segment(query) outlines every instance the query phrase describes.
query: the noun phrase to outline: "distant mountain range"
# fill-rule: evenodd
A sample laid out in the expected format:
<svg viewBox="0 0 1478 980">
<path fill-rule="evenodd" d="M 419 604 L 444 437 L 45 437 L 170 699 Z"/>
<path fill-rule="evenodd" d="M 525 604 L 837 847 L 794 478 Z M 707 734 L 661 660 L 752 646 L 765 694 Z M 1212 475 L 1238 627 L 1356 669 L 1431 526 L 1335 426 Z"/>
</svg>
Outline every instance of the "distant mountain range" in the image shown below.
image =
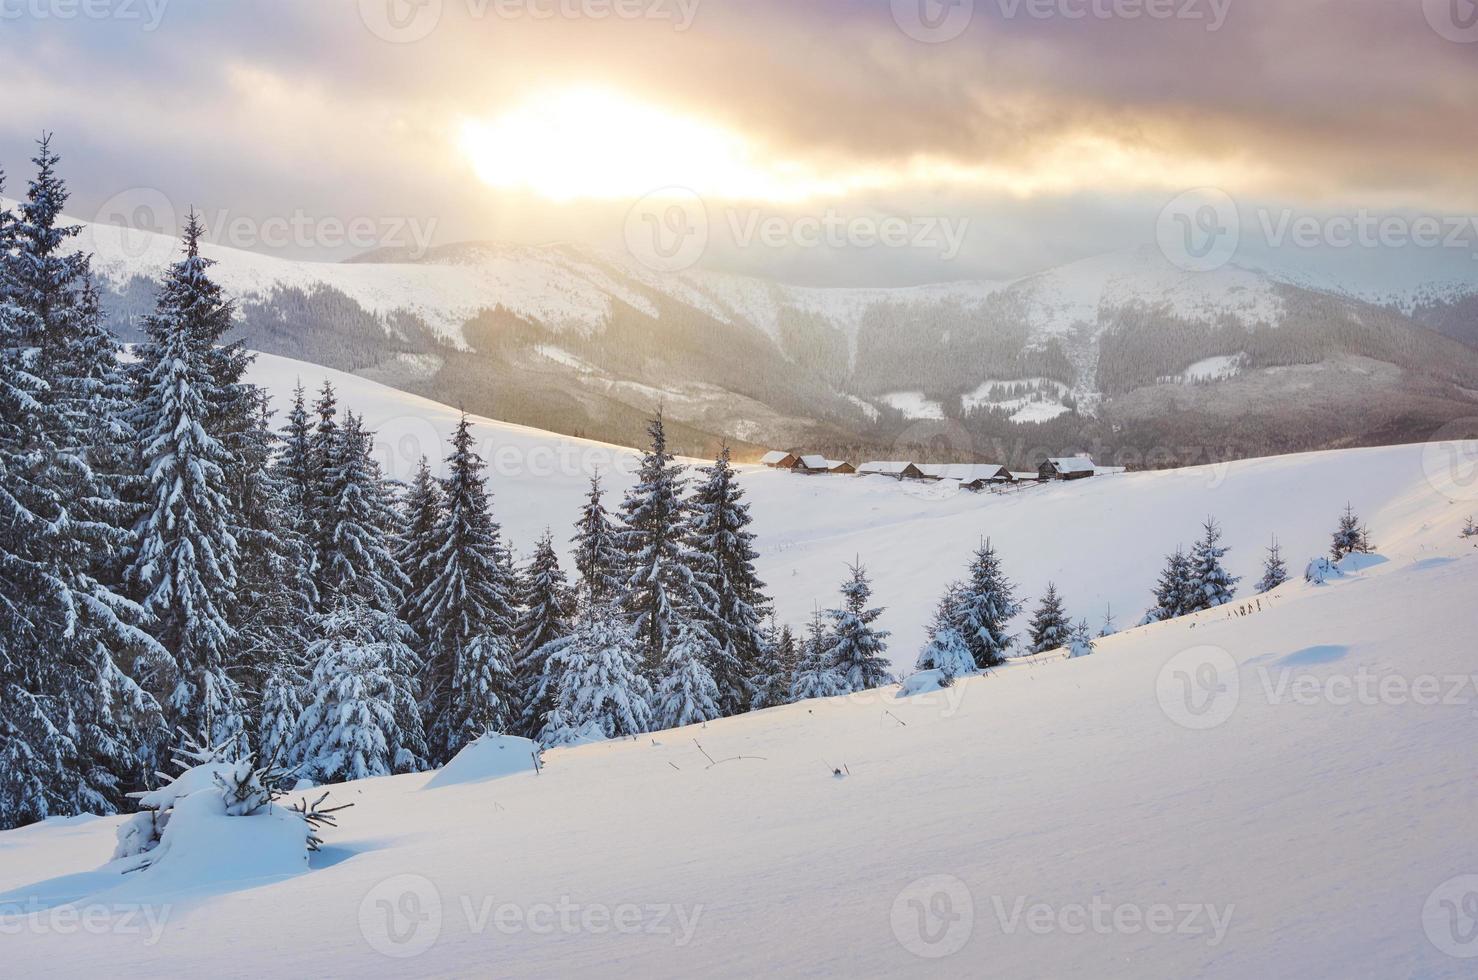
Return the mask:
<svg viewBox="0 0 1478 980">
<path fill-rule="evenodd" d="M 219 279 L 237 302 L 242 336 L 251 347 L 352 372 L 489 416 L 575 435 L 638 445 L 649 414 L 661 404 L 681 450 L 706 453 L 722 438 L 744 455 L 772 447 L 800 447 L 847 456 L 912 456 L 1031 465 L 1034 456 L 1086 449 L 1132 465 L 1162 465 L 1305 449 L 1422 440 L 1452 420 L 1478 417 L 1478 283 L 1434 278 L 1397 288 L 1340 282 L 1233 264 L 1211 273 L 1183 272 L 1151 248 L 1110 253 L 1009 282 L 965 282 L 907 288 L 817 289 L 704 271 L 659 275 L 628 256 L 575 245 L 526 246 L 471 243 L 436 248 L 415 260 L 388 250 L 338 264 L 291 261 L 223 247 L 206 247 Z M 152 306 L 152 282 L 177 247 L 169 238 L 91 223 L 83 234 L 121 336 L 133 337 L 135 318 Z"/>
</svg>

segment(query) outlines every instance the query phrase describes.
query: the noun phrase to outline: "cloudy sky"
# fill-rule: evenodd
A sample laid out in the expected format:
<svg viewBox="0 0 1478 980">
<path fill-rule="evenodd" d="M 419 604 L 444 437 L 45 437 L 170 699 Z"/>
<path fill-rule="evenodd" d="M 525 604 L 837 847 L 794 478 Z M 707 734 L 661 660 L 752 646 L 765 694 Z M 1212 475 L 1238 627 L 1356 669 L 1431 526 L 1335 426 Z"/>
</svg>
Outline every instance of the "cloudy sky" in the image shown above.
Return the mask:
<svg viewBox="0 0 1478 980">
<path fill-rule="evenodd" d="M 0 156 L 15 194 L 36 134 L 54 130 L 79 217 L 151 214 L 160 225 L 192 203 L 203 209 L 221 240 L 279 254 L 334 260 L 373 244 L 411 247 L 468 240 L 575 241 L 629 248 L 633 226 L 662 230 L 676 207 L 707 222 L 705 265 L 815 284 L 889 284 L 1025 274 L 1061 262 L 1154 240 L 1166 205 L 1193 188 L 1217 188 L 1252 228 L 1265 216 L 1416 215 L 1454 222 L 1478 211 L 1478 3 L 1466 0 L 245 0 L 0 0 Z"/>
</svg>

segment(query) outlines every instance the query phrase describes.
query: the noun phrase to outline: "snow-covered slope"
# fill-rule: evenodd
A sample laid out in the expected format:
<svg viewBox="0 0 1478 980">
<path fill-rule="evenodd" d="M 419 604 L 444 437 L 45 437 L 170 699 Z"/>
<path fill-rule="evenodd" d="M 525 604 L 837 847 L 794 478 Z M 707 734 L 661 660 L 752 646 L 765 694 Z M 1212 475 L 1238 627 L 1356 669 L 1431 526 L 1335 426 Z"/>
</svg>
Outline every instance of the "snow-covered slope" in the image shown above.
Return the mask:
<svg viewBox="0 0 1478 980">
<path fill-rule="evenodd" d="M 850 561 L 861 557 L 875 581 L 877 603 L 888 608 L 879 625 L 893 631 L 892 654 L 899 669 L 913 665 L 934 602 L 984 538 L 991 538 L 1026 599 L 1035 598 L 1054 581 L 1074 618 L 1087 618 L 1096 628 L 1110 606 L 1122 627 L 1143 615 L 1165 554 L 1200 537 L 1202 520 L 1217 517 L 1232 548 L 1227 564 L 1248 586 L 1258 578 L 1265 548 L 1275 535 L 1293 565 L 1324 553 L 1337 516 L 1348 501 L 1370 523 L 1379 542 L 1385 525 L 1419 512 L 1439 521 L 1459 516 L 1427 476 L 1434 450 L 1406 446 L 1288 456 L 1204 467 L 1111 476 L 1076 483 L 1029 487 L 1003 494 L 950 493 L 951 484 L 902 484 L 884 477 L 808 477 L 757 467 L 742 468 L 762 554 L 759 569 L 771 588 L 781 620 L 801 626 L 816 606 L 830 607 Z M 478 418 L 475 432 L 490 469 L 496 512 L 516 548 L 527 550 L 547 525 L 561 544 L 568 537 L 592 472 L 602 471 L 615 501 L 633 481 L 638 455 L 629 450 Z M 377 431 L 377 452 L 389 476 L 409 480 L 421 455 L 440 460 L 458 416 L 457 410 L 340 372 L 262 354 L 250 377 L 271 390 L 282 407 L 299 381 L 311 391 L 328 379 L 338 388 L 340 404 L 364 415 L 367 427 Z"/>
<path fill-rule="evenodd" d="M 780 708 L 692 729 L 547 753 L 542 771 L 432 789 L 428 773 L 345 784 L 333 796 L 352 803 L 306 873 L 269 875 L 237 861 L 235 877 L 193 887 L 105 868 L 117 819 L 58 820 L 0 835 L 0 919 L 6 970 L 16 975 L 639 976 L 1472 976 L 1478 861 L 1470 827 L 1478 796 L 1472 765 L 1478 551 L 1457 537 L 1473 489 L 1416 447 L 1239 463 L 1216 485 L 1207 472 L 1112 478 L 1007 501 L 912 499 L 885 481 L 749 477 L 761 534 L 798 533 L 790 549 L 766 556 L 773 585 L 793 609 L 815 574 L 859 549 L 881 573 L 880 598 L 898 607 L 927 592 L 981 532 L 995 533 L 1013 571 L 1025 580 L 1058 561 L 1076 568 L 1074 584 L 1120 578 L 1133 555 L 1151 561 L 1171 526 L 1214 505 L 1234 533 L 1238 571 L 1249 571 L 1248 544 L 1275 525 L 1292 554 L 1312 551 L 1328 497 L 1355 495 L 1384 559 L 1321 587 L 1291 582 L 1242 616 L 1223 610 L 1114 636 L 1083 660 L 1019 663 L 932 695 L 898 699 L 896 689 Z M 499 511 L 509 525 L 537 523 L 534 487 L 562 495 L 564 483 L 502 480 Z M 533 435 L 498 432 L 514 446 Z"/>
</svg>

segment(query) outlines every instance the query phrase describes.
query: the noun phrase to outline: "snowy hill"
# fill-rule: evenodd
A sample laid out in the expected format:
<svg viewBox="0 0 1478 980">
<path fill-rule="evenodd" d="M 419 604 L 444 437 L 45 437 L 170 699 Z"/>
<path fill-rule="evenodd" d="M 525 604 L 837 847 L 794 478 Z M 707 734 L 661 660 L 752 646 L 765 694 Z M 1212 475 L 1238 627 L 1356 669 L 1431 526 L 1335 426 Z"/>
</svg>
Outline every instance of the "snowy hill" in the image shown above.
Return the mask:
<svg viewBox="0 0 1478 980">
<path fill-rule="evenodd" d="M 672 275 L 656 273 L 630 255 L 571 244 L 536 246 L 464 242 L 413 256 L 386 249 L 343 264 L 292 261 L 208 245 L 220 282 L 237 303 L 242 335 L 256 349 L 321 363 L 542 428 L 624 442 L 640 438 L 640 419 L 659 401 L 666 405 L 679 443 L 697 451 L 724 437 L 744 450 L 799 445 L 827 452 L 861 444 L 882 449 L 919 436 L 915 422 L 945 418 L 964 422 L 958 455 L 982 462 L 994 440 L 1014 442 L 1011 424 L 1047 425 L 1019 436 L 1059 452 L 1109 442 L 1140 453 L 1184 438 L 1177 421 L 1194 412 L 1204 439 L 1239 455 L 1377 442 L 1418 441 L 1450 421 L 1478 414 L 1478 280 L 1456 280 L 1450 267 L 1342 279 L 1289 265 L 1233 263 L 1207 274 L 1183 271 L 1150 246 L 1093 257 L 1010 282 L 962 282 L 904 288 L 816 289 L 695 269 Z M 105 301 L 122 333 L 151 304 L 151 282 L 178 247 L 172 237 L 88 222 L 81 238 L 107 288 Z M 1238 369 L 1186 387 L 1178 379 L 1213 357 L 1237 361 Z M 1024 396 L 1008 388 L 1044 384 Z"/>
<path fill-rule="evenodd" d="M 196 880 L 105 867 L 119 819 L 56 820 L 0 835 L 0 919 L 8 969 L 20 976 L 185 973 L 350 976 L 713 975 L 1196 976 L 1468 976 L 1477 947 L 1469 918 L 1478 860 L 1467 829 L 1478 800 L 1471 751 L 1478 553 L 1458 532 L 1474 500 L 1471 444 L 1450 459 L 1439 446 L 1322 453 L 1168 473 L 1109 477 L 1002 497 L 917 497 L 890 480 L 745 472 L 771 587 L 790 621 L 828 597 L 846 561 L 859 554 L 875 573 L 898 663 L 910 659 L 930 603 L 981 535 L 993 536 L 1009 572 L 1032 597 L 1053 577 L 1077 614 L 1111 599 L 1127 618 L 1143 606 L 1161 555 L 1212 512 L 1227 525 L 1233 571 L 1248 577 L 1272 532 L 1293 560 L 1322 553 L 1336 512 L 1349 498 L 1368 522 L 1381 556 L 1321 586 L 1290 582 L 1241 616 L 1224 609 L 1109 637 L 1086 659 L 1022 661 L 938 693 L 899 699 L 896 688 L 779 708 L 687 730 L 545 753 L 543 768 L 435 788 L 428 773 L 334 786 L 334 800 L 353 802 L 307 870 L 286 872 L 217 854 Z M 546 523 L 567 527 L 586 465 L 619 465 L 622 450 L 481 421 L 500 518 L 521 545 Z M 338 375 L 342 404 L 364 411 L 392 468 L 433 448 L 454 415 L 450 409 Z M 254 376 L 277 389 L 320 380 L 322 369 L 264 357 Z"/>
<path fill-rule="evenodd" d="M 868 566 L 880 604 L 889 607 L 879 626 L 892 631 L 895 666 L 911 668 L 935 602 L 951 579 L 961 574 L 980 539 L 990 537 L 1025 596 L 1039 597 L 1050 580 L 1058 586 L 1074 619 L 1087 618 L 1096 628 L 1110 605 L 1122 628 L 1143 615 L 1165 554 L 1198 538 L 1204 518 L 1216 516 L 1227 534 L 1229 569 L 1248 586 L 1257 579 L 1265 548 L 1275 534 L 1295 566 L 1326 551 L 1336 518 L 1348 501 L 1371 525 L 1379 544 L 1387 522 L 1406 522 L 1414 511 L 1443 522 L 1461 517 L 1426 477 L 1441 447 L 1404 446 L 1298 455 L 1160 472 L 1125 474 L 996 494 L 951 493 L 949 484 L 902 484 L 885 477 L 805 477 L 755 466 L 741 468 L 762 550 L 759 570 L 772 589 L 782 620 L 800 626 L 816 606 L 830 607 L 848 562 L 859 556 Z M 546 526 L 564 546 L 592 472 L 601 471 L 616 494 L 630 486 L 638 457 L 632 450 L 478 418 L 474 430 L 489 468 L 496 512 L 516 548 L 527 550 Z M 367 428 L 377 431 L 377 455 L 389 476 L 408 481 L 421 455 L 440 460 L 459 413 L 452 408 L 341 372 L 263 354 L 249 376 L 284 405 L 299 381 L 311 391 L 331 379 L 342 404 L 364 415 Z"/>
</svg>

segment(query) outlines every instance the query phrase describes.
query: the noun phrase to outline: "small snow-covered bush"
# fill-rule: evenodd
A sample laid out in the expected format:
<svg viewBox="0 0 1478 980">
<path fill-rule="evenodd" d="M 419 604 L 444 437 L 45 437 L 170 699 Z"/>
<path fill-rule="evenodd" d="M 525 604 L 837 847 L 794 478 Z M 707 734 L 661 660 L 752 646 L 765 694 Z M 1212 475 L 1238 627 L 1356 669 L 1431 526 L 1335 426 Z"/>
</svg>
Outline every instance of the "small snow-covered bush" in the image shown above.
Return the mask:
<svg viewBox="0 0 1478 980">
<path fill-rule="evenodd" d="M 189 741 L 174 760 L 182 771 L 156 790 L 132 794 L 141 809 L 119 827 L 113 860 L 131 860 L 129 870 L 151 869 L 167 859 L 185 876 L 220 877 L 224 872 L 220 865 L 239 860 L 244 853 L 257 869 L 287 873 L 305 868 L 307 853 L 319 849 L 318 828 L 334 825 L 333 813 L 345 807 L 323 808 L 327 793 L 311 804 L 305 799 L 288 808 L 276 804 L 283 792 L 273 788 L 287 781 L 290 774 L 270 766 L 258 767 L 256 754 L 242 751 L 238 737 L 218 746 L 202 746 Z"/>
</svg>

